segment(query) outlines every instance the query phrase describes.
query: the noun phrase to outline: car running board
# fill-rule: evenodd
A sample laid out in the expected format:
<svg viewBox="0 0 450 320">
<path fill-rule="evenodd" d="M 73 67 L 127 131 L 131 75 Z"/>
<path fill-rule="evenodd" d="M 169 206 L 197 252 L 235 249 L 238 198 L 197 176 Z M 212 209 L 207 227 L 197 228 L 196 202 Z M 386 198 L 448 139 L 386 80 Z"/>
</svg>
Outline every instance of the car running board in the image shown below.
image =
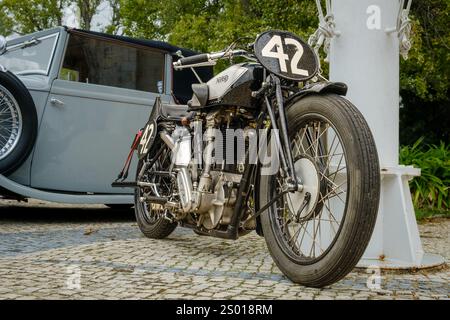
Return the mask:
<svg viewBox="0 0 450 320">
<path fill-rule="evenodd" d="M 130 188 L 137 188 L 138 186 L 137 182 L 126 182 L 122 181 L 120 182 L 113 182 L 111 185 L 111 187 Z"/>
</svg>

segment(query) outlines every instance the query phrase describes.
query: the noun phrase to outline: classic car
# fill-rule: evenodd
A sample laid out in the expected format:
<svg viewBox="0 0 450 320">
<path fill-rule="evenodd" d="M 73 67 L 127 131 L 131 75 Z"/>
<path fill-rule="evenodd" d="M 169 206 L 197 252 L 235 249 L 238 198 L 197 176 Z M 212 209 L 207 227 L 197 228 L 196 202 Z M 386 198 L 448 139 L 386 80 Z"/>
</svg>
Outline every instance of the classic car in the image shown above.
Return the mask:
<svg viewBox="0 0 450 320">
<path fill-rule="evenodd" d="M 212 69 L 208 67 L 199 68 L 196 75 L 189 70 L 173 72 L 172 63 L 181 56 L 189 56 L 197 53 L 164 42 L 131 38 L 63 27 L 59 27 L 20 37 L 6 42 L 4 38 L 0 38 L 0 197 L 17 199 L 35 198 L 50 201 L 72 203 L 131 204 L 133 189 L 111 188 L 111 183 L 117 175 L 129 151 L 130 139 L 146 122 L 157 95 L 167 103 L 185 103 L 192 95 L 191 84 L 198 81 L 197 76 L 206 81 L 212 77 Z M 135 160 L 129 172 L 134 172 Z"/>
</svg>

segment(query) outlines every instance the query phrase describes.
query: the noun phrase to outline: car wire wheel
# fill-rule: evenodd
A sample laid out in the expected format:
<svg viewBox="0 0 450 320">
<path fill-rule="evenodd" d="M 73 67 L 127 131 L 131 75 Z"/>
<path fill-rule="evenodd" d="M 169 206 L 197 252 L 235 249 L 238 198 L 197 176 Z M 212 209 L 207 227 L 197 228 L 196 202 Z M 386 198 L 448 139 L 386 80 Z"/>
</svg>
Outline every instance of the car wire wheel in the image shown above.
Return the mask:
<svg viewBox="0 0 450 320">
<path fill-rule="evenodd" d="M 23 124 L 21 111 L 19 105 L 15 99 L 11 92 L 1 85 L 0 86 L 0 160 L 6 158 L 14 149 L 19 141 L 22 132 Z"/>
<path fill-rule="evenodd" d="M 37 134 L 38 121 L 36 107 L 33 99 L 29 91 L 18 77 L 9 71 L 4 72 L 0 70 L 0 174 L 7 176 L 17 170 L 28 158 L 35 145 Z"/>
</svg>

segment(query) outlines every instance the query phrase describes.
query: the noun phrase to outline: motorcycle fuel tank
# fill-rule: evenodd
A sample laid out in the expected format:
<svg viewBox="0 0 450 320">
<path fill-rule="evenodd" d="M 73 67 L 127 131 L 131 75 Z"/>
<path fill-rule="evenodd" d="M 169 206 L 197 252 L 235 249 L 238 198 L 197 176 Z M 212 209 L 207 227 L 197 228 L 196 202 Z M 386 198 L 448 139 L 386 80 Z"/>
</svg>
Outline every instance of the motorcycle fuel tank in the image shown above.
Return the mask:
<svg viewBox="0 0 450 320">
<path fill-rule="evenodd" d="M 233 65 L 220 73 L 207 82 L 209 93 L 208 101 L 207 105 L 234 105 L 246 108 L 253 108 L 257 107 L 257 100 L 252 97 L 252 91 L 256 91 L 261 87 L 263 76 L 263 69 L 259 63 L 243 63 L 241 64 Z"/>
</svg>

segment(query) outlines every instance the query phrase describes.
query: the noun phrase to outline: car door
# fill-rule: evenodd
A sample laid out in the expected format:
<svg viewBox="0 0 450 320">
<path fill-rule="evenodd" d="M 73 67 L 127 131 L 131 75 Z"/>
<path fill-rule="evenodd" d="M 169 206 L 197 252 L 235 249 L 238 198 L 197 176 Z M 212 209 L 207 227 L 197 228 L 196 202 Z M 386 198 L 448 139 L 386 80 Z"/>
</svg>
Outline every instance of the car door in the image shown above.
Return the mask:
<svg viewBox="0 0 450 320">
<path fill-rule="evenodd" d="M 31 185 L 36 188 L 69 192 L 92 193 L 131 193 L 130 189 L 117 189 L 110 186 L 118 174 L 129 151 L 132 140 L 137 130 L 145 124 L 157 94 L 167 101 L 171 98 L 165 93 L 167 80 L 167 55 L 163 52 L 115 41 L 71 33 L 68 43 L 58 79 L 54 80 L 39 130 L 31 171 Z M 136 164 L 135 160 L 130 171 L 133 177 Z"/>
</svg>

